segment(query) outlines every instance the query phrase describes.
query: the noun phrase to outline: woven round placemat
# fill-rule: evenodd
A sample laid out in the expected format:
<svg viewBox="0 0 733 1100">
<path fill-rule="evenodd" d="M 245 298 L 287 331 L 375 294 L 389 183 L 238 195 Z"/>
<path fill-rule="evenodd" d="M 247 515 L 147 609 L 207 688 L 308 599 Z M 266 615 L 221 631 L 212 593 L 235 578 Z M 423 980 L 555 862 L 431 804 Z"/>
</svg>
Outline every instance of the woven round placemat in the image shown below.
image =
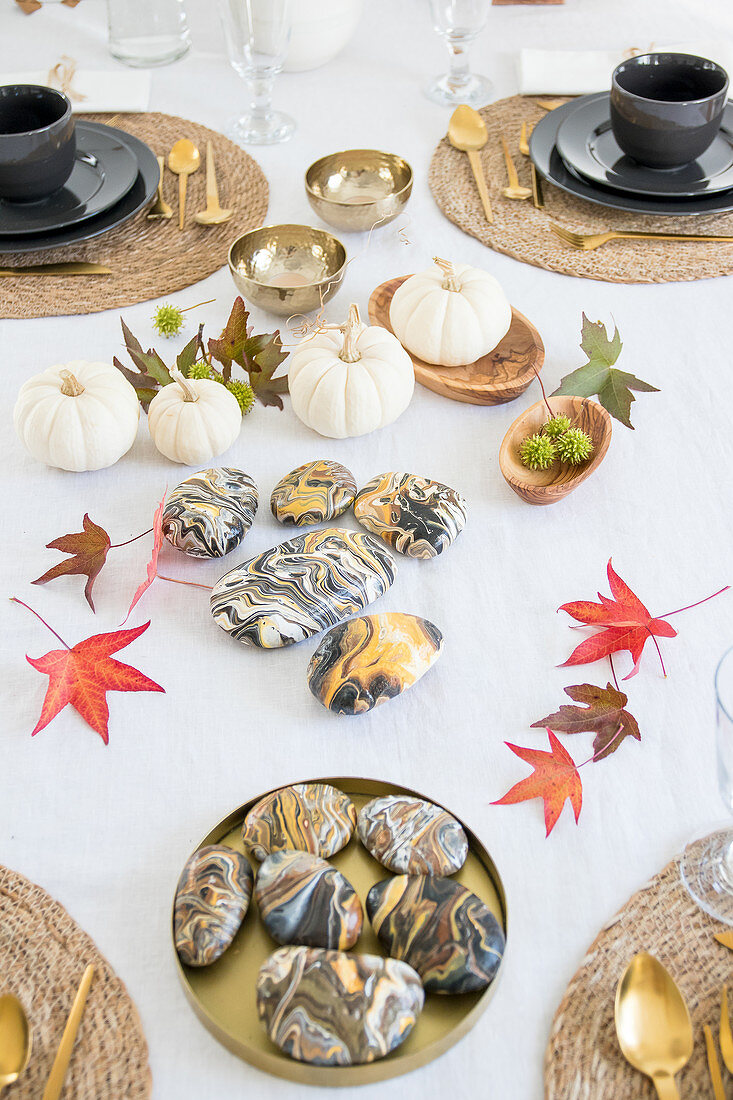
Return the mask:
<svg viewBox="0 0 733 1100">
<path fill-rule="evenodd" d="M 679 866 L 676 858 L 631 899 L 596 938 L 571 981 L 555 1015 L 544 1062 L 545 1100 L 652 1100 L 656 1095 L 652 1082 L 629 1066 L 619 1048 L 614 1025 L 614 1000 L 617 983 L 634 953 L 648 950 L 668 969 L 686 999 L 692 1020 L 695 1043 L 692 1058 L 677 1078 L 681 1097 L 706 1097 L 711 1095 L 702 1027 L 707 1022 L 717 1036 L 721 986 L 731 982 L 732 953 L 714 940 L 713 934 L 727 929 L 697 908 L 680 881 Z"/>
<path fill-rule="evenodd" d="M 516 96 L 493 103 L 480 111 L 488 129 L 488 141 L 479 154 L 488 184 L 495 220 L 492 226 L 486 221 L 466 154 L 454 149 L 445 137 L 436 148 L 430 165 L 429 182 L 436 203 L 451 221 L 492 249 L 532 265 L 565 274 L 613 282 L 644 283 L 684 281 L 733 274 L 733 244 L 683 244 L 661 241 L 615 241 L 589 252 L 575 250 L 558 239 L 549 228 L 550 221 L 579 232 L 596 233 L 611 229 L 733 235 L 733 213 L 692 217 L 651 217 L 602 207 L 565 193 L 543 179 L 545 207 L 537 210 L 531 200 L 519 201 L 504 198 L 501 192 L 507 181 L 505 164 L 499 138 L 505 136 L 522 185 L 531 187 L 530 162 L 517 149 L 522 121 L 527 121 L 528 132 L 546 112 L 529 97 Z"/>
<path fill-rule="evenodd" d="M 95 966 L 95 973 L 65 1080 L 63 1096 L 79 1100 L 143 1100 L 151 1095 L 152 1085 L 147 1045 L 135 1007 L 125 987 L 86 933 L 75 923 L 63 907 L 38 886 L 12 870 L 0 866 L 0 994 L 13 993 L 21 1002 L 32 1026 L 32 1055 L 27 1069 L 8 1091 L 8 1100 L 40 1100 L 84 969 L 90 963 Z"/>
<path fill-rule="evenodd" d="M 170 115 L 151 113 L 147 114 L 90 114 L 79 117 L 112 125 L 141 139 L 158 155 L 166 156 L 172 145 L 183 136 L 193 141 L 201 153 L 201 168 L 188 179 L 185 228 L 178 230 L 178 178 L 165 169 L 163 194 L 175 212 L 172 219 L 148 221 L 144 210 L 124 225 L 88 242 L 31 253 L 6 254 L 0 257 L 0 267 L 77 260 L 101 262 L 112 268 L 112 276 L 26 276 L 3 278 L 0 287 L 0 317 L 19 318 L 88 313 L 127 306 L 181 290 L 205 278 L 227 263 L 228 247 L 239 234 L 262 225 L 268 206 L 268 183 L 258 164 L 241 148 L 222 135 L 199 124 Z M 192 214 L 205 208 L 205 160 L 207 139 L 212 141 L 221 206 L 235 209 L 230 221 L 215 227 L 199 226 Z"/>
</svg>

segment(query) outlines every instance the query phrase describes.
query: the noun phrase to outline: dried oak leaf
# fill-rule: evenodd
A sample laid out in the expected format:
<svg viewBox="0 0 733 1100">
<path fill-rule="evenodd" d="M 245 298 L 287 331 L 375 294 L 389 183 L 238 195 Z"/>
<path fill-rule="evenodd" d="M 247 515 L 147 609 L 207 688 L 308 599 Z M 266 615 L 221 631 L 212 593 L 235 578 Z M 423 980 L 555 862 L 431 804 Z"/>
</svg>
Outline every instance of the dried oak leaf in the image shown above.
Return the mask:
<svg viewBox="0 0 733 1100">
<path fill-rule="evenodd" d="M 503 797 L 491 804 L 498 805 L 509 805 L 537 798 L 543 798 L 546 836 L 550 834 L 560 816 L 566 801 L 570 800 L 577 824 L 582 806 L 582 785 L 579 770 L 552 730 L 548 729 L 550 751 L 525 748 L 506 742 L 507 747 L 521 759 L 533 767 L 533 773 L 513 786 Z"/>
<path fill-rule="evenodd" d="M 225 381 L 231 380 L 232 364 L 235 363 L 243 369 L 257 398 L 262 404 L 276 406 L 282 409 L 284 405 L 279 395 L 288 391 L 287 375 L 273 379 L 274 373 L 287 356 L 287 352 L 280 345 L 279 330 L 266 334 L 252 334 L 248 326 L 249 315 L 241 296 L 235 300 L 228 321 L 219 338 L 208 340 L 208 354 L 222 365 L 222 375 Z"/>
<path fill-rule="evenodd" d="M 583 732 L 593 732 L 595 736 L 593 743 L 594 761 L 599 761 L 614 752 L 628 735 L 640 741 L 641 736 L 636 719 L 625 708 L 629 698 L 609 682 L 605 689 L 592 684 L 572 685 L 563 690 L 576 703 L 586 704 L 582 706 L 561 705 L 559 710 L 532 724 L 531 728 L 549 728 L 556 732 L 571 734 Z"/>
<path fill-rule="evenodd" d="M 111 544 L 110 538 L 106 531 L 90 519 L 87 513 L 83 518 L 83 531 L 62 536 L 47 544 L 47 548 L 55 549 L 72 556 L 58 563 L 31 583 L 40 585 L 62 576 L 71 575 L 85 575 L 87 579 L 84 594 L 93 612 L 95 608 L 92 596 L 93 584 L 105 563 Z"/>
</svg>

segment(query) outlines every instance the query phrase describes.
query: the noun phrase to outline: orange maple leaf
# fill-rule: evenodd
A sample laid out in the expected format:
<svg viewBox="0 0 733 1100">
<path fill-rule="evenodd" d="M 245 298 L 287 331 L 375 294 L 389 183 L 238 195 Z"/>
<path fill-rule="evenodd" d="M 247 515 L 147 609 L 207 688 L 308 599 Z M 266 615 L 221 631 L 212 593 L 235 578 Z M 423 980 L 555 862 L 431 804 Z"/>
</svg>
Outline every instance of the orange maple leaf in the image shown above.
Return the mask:
<svg viewBox="0 0 733 1100">
<path fill-rule="evenodd" d="M 146 579 L 138 586 L 124 620 L 123 625 L 129 618 L 132 611 L 142 596 L 156 578 L 157 574 L 158 559 L 162 544 L 162 517 L 166 496 L 165 492 L 154 514 L 153 523 L 153 544 L 152 553 L 146 569 Z"/>
<path fill-rule="evenodd" d="M 519 758 L 532 765 L 534 773 L 514 785 L 502 798 L 491 803 L 495 805 L 507 805 L 537 798 L 543 798 L 546 836 L 550 834 L 564 807 L 566 800 L 570 800 L 577 824 L 582 805 L 582 784 L 578 769 L 569 754 L 552 731 L 547 729 L 551 751 L 526 748 L 506 742 L 506 744 Z"/>
</svg>

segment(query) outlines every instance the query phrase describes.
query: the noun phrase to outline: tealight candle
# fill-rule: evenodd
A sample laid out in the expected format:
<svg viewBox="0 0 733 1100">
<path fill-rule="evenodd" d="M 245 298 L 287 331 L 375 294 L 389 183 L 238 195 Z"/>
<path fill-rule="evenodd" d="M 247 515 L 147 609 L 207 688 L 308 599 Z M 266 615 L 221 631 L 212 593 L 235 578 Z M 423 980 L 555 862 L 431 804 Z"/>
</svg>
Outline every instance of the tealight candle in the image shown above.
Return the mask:
<svg viewBox="0 0 733 1100">
<path fill-rule="evenodd" d="M 293 271 L 284 271 L 273 276 L 269 281 L 269 285 L 288 288 L 306 286 L 312 281 L 300 273 Z"/>
</svg>

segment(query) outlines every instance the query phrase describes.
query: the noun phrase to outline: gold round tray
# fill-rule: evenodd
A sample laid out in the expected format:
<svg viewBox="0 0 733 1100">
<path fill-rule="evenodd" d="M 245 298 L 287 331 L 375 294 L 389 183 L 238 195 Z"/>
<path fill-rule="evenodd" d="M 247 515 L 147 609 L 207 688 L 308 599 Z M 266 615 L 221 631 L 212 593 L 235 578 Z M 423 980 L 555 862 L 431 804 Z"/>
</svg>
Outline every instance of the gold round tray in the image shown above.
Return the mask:
<svg viewBox="0 0 733 1100">
<path fill-rule="evenodd" d="M 251 1064 L 274 1075 L 300 1083 L 321 1086 L 349 1086 L 385 1080 L 416 1069 L 443 1054 L 471 1029 L 490 1002 L 504 967 L 484 992 L 459 995 L 428 995 L 416 1027 L 404 1043 L 384 1059 L 369 1064 L 347 1067 L 314 1066 L 289 1058 L 270 1041 L 258 1017 L 255 996 L 256 979 L 261 964 L 278 946 L 264 929 L 254 900 L 234 943 L 215 964 L 200 969 L 184 966 L 173 951 L 184 992 L 200 1020 L 224 1046 Z M 507 934 L 506 901 L 500 875 L 490 855 L 472 831 L 464 824 L 469 844 L 469 855 L 461 871 L 452 877 L 478 895 L 491 909 Z M 369 887 L 389 874 L 355 838 L 331 860 L 348 878 L 364 903 Z M 377 780 L 351 777 L 321 777 L 300 782 L 330 783 L 350 795 L 358 811 L 368 800 L 388 793 L 427 797 L 409 788 Z M 222 842 L 242 853 L 241 826 L 246 813 L 268 792 L 260 793 L 219 822 L 196 847 Z M 354 951 L 385 955 L 365 916 L 364 929 Z"/>
</svg>

